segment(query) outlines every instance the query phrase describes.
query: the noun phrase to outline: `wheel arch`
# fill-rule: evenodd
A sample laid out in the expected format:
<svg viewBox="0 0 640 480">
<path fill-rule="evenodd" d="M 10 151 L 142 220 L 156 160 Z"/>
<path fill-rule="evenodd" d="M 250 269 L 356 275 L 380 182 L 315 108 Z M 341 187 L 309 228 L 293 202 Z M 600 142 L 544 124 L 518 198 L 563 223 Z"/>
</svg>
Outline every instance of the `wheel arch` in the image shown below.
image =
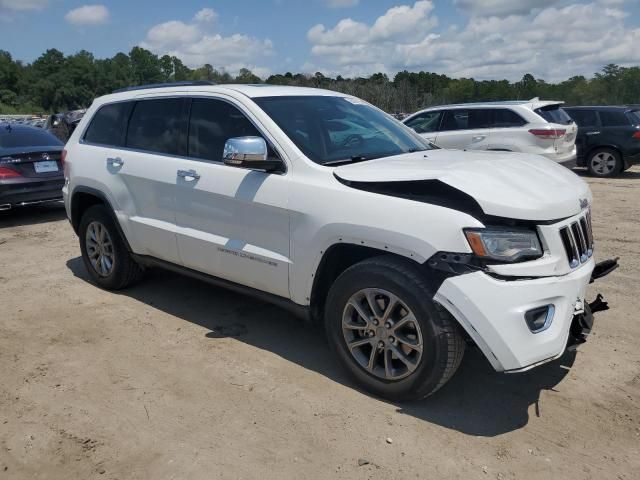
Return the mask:
<svg viewBox="0 0 640 480">
<path fill-rule="evenodd" d="M 102 192 L 94 188 L 82 186 L 78 186 L 73 191 L 71 196 L 70 209 L 71 223 L 74 230 L 77 234 L 82 217 L 89 208 L 95 205 L 103 205 L 107 210 L 109 214 L 112 218 L 121 237 L 128 251 L 133 252 L 119 222 L 115 211 L 106 195 Z"/>
<path fill-rule="evenodd" d="M 619 146 L 611 144 L 601 144 L 596 146 L 591 147 L 584 155 L 585 160 L 585 164 L 588 164 L 589 159 L 592 153 L 597 150 L 602 149 L 610 149 L 615 151 L 620 157 L 624 163 L 624 158 L 622 150 Z"/>
</svg>

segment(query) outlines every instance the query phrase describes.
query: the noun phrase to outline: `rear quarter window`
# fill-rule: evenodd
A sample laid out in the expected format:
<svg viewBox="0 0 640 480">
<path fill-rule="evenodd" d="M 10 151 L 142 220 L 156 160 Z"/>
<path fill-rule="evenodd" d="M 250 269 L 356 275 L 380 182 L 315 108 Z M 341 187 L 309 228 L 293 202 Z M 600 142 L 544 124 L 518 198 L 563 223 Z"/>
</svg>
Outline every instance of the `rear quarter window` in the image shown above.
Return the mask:
<svg viewBox="0 0 640 480">
<path fill-rule="evenodd" d="M 519 127 L 524 126 L 527 122 L 519 115 L 515 112 L 509 109 L 495 109 L 493 112 L 493 128 L 500 128 Z"/>
<path fill-rule="evenodd" d="M 122 102 L 102 106 L 93 117 L 84 137 L 85 142 L 109 146 L 124 146 L 127 122 L 134 102 Z"/>
</svg>

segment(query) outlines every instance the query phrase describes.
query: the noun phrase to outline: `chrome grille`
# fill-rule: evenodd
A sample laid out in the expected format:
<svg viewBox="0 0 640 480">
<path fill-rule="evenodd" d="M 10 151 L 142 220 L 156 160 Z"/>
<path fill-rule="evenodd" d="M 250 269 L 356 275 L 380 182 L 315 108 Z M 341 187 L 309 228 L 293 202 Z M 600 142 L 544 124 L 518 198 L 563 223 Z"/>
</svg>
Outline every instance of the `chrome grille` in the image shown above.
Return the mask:
<svg viewBox="0 0 640 480">
<path fill-rule="evenodd" d="M 575 268 L 589 260 L 593 254 L 594 244 L 592 232 L 591 215 L 588 211 L 583 217 L 560 229 L 560 234 L 565 251 L 571 268 Z"/>
</svg>

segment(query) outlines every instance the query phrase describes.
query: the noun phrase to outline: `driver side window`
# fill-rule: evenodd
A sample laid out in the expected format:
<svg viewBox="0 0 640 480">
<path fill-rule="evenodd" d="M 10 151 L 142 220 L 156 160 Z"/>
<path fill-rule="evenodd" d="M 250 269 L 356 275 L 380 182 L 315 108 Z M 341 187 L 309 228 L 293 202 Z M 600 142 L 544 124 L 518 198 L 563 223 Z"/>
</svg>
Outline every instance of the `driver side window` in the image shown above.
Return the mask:
<svg viewBox="0 0 640 480">
<path fill-rule="evenodd" d="M 438 131 L 440 126 L 442 115 L 442 111 L 428 111 L 430 112 L 425 112 L 414 117 L 405 124 L 418 133 L 425 133 Z"/>
<path fill-rule="evenodd" d="M 194 158 L 215 161 L 222 161 L 224 146 L 227 140 L 234 137 L 255 136 L 262 136 L 256 128 L 238 108 L 222 100 L 199 98 L 194 98 L 192 102 L 189 126 L 188 156 Z"/>
</svg>

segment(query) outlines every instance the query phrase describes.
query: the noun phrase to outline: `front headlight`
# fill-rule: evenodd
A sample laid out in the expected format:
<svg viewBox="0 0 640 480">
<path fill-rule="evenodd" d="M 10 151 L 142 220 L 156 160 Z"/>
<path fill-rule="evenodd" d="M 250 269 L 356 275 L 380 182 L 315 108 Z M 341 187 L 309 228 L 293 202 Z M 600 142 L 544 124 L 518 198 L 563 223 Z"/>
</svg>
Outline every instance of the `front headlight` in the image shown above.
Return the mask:
<svg viewBox="0 0 640 480">
<path fill-rule="evenodd" d="M 475 255 L 480 258 L 496 260 L 510 263 L 525 259 L 532 259 L 541 257 L 544 254 L 536 232 L 527 230 L 478 229 L 466 229 L 464 233 Z"/>
</svg>

